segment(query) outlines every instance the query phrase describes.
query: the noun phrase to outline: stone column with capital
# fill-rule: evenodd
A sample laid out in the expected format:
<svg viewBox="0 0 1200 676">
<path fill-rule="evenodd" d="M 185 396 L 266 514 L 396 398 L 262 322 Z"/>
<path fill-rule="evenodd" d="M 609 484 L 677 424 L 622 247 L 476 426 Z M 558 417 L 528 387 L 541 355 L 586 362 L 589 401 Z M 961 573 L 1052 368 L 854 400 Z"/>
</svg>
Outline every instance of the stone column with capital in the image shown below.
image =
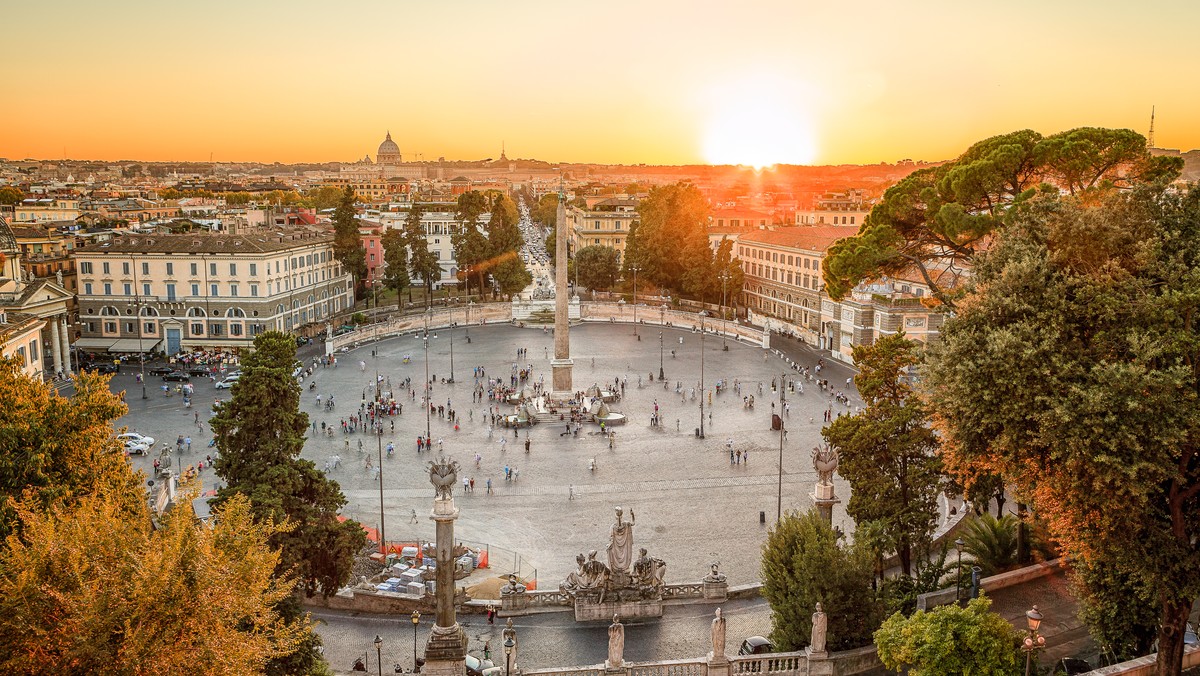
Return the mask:
<svg viewBox="0 0 1200 676">
<path fill-rule="evenodd" d="M 71 358 L 71 344 L 66 317 L 64 315 L 59 317 L 61 345 L 61 350 L 63 361 L 63 369 L 64 375 L 69 375 L 72 373 Z"/>
<path fill-rule="evenodd" d="M 567 270 L 568 262 L 567 243 L 568 231 L 566 223 L 565 196 L 560 193 L 557 214 L 556 237 L 555 294 L 554 357 L 551 361 L 552 373 L 552 399 L 559 401 L 567 401 L 573 397 L 574 391 L 572 380 L 573 361 L 570 357 L 569 342 L 569 294 L 567 286 Z"/>
<path fill-rule="evenodd" d="M 428 463 L 431 482 L 438 491 L 430 517 L 435 522 L 436 580 L 436 620 L 425 649 L 426 662 L 421 671 L 427 676 L 465 676 L 465 660 L 467 636 L 456 620 L 454 566 L 454 523 L 460 511 L 454 505 L 452 491 L 457 481 L 458 463 L 442 457 Z"/>
<path fill-rule="evenodd" d="M 50 338 L 54 375 L 56 378 L 59 373 L 63 371 L 61 348 L 62 343 L 59 331 L 59 323 L 53 319 L 49 319 L 47 323 L 50 329 Z"/>
</svg>

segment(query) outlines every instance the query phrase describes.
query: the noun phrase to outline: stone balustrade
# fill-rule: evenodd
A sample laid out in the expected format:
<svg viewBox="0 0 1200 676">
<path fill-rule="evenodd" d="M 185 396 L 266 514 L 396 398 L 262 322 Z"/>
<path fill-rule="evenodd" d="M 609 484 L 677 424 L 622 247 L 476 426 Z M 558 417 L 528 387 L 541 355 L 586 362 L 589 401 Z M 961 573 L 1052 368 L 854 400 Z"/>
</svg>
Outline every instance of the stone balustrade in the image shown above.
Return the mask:
<svg viewBox="0 0 1200 676">
<path fill-rule="evenodd" d="M 784 675 L 809 674 L 809 657 L 804 651 L 777 653 L 748 656 L 738 656 L 730 659 L 730 674 L 777 674 Z"/>
</svg>

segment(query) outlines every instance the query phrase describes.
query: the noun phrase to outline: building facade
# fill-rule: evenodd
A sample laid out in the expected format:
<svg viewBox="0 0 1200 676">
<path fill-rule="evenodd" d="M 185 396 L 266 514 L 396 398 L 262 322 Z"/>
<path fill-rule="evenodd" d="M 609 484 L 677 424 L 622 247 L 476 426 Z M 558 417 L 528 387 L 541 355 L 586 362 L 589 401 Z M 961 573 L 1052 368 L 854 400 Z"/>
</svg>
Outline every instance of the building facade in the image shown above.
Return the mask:
<svg viewBox="0 0 1200 676">
<path fill-rule="evenodd" d="M 637 219 L 637 200 L 624 197 L 615 197 L 600 201 L 584 209 L 570 205 L 566 207 L 567 229 L 571 236 L 570 243 L 573 250 L 578 251 L 589 246 L 602 246 L 616 250 L 618 262 L 622 262 L 631 224 Z"/>
<path fill-rule="evenodd" d="M 333 233 L 315 229 L 294 229 L 288 234 L 267 231 L 232 234 L 124 235 L 76 253 L 79 288 L 80 348 L 116 352 L 158 351 L 171 355 L 188 349 L 237 350 L 250 347 L 256 335 L 267 330 L 315 332 L 352 305 L 352 278 L 333 257 Z"/>
<path fill-rule="evenodd" d="M 22 253 L 12 230 L 4 219 L 0 217 L 0 310 L 5 316 L 4 326 L 0 326 L 0 340 L 5 354 L 14 354 L 25 360 L 24 371 L 33 377 L 65 375 L 71 374 L 71 338 L 68 328 L 72 295 L 56 278 L 36 278 L 23 266 Z"/>
</svg>

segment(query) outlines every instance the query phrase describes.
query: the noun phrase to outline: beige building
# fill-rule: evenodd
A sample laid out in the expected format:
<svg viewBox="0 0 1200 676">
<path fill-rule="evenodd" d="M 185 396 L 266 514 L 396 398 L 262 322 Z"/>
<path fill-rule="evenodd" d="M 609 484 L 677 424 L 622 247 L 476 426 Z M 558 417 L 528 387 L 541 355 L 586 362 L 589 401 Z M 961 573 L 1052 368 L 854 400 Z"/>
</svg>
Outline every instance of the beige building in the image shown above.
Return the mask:
<svg viewBox="0 0 1200 676">
<path fill-rule="evenodd" d="M 338 313 L 352 305 L 352 278 L 333 257 L 333 233 L 314 229 L 293 228 L 286 234 L 268 229 L 235 234 L 125 235 L 76 252 L 79 286 L 80 348 L 116 352 L 160 351 L 172 355 L 184 350 L 201 349 L 237 350 L 251 346 L 256 335 L 266 330 L 317 332 Z"/>
<path fill-rule="evenodd" d="M 573 206 L 566 207 L 567 228 L 571 235 L 570 244 L 574 251 L 591 246 L 599 245 L 616 250 L 618 254 L 618 262 L 622 261 L 631 223 L 637 219 L 637 200 L 619 196 L 599 201 L 585 209 Z"/>
<path fill-rule="evenodd" d="M 0 308 L 0 353 L 5 357 L 17 357 L 20 363 L 22 373 L 32 378 L 39 379 L 43 377 L 41 350 L 41 332 L 45 325 L 45 321 L 29 314 L 7 311 Z"/>
<path fill-rule="evenodd" d="M 76 198 L 42 198 L 38 199 L 27 199 L 13 207 L 13 223 L 43 223 L 55 221 L 75 221 L 83 212 L 80 207 L 80 200 Z"/>
<path fill-rule="evenodd" d="M 6 320 L 0 330 L 5 354 L 17 354 L 26 360 L 26 372 L 32 375 L 44 374 L 53 377 L 60 373 L 67 376 L 71 371 L 71 338 L 68 328 L 72 295 L 58 279 L 36 278 L 23 267 L 21 250 L 12 231 L 4 219 L 0 217 L 0 312 L 5 314 Z M 51 360 L 49 365 L 44 365 L 48 356 Z"/>
</svg>

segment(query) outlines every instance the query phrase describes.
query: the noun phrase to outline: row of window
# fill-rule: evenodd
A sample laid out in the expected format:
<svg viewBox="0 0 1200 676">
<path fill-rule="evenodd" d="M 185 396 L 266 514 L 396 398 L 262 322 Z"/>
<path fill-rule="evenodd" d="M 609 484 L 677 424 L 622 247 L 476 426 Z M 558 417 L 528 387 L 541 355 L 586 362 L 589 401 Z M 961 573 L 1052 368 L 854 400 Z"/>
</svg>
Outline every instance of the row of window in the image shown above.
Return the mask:
<svg viewBox="0 0 1200 676">
<path fill-rule="evenodd" d="M 204 336 L 206 332 L 206 324 L 201 322 L 193 322 L 188 325 L 191 337 Z M 208 323 L 207 328 L 207 335 L 215 337 L 222 336 L 225 329 L 223 323 Z M 243 323 L 238 322 L 228 323 L 228 331 L 230 336 L 239 337 L 244 335 Z M 153 322 L 143 322 L 142 334 L 146 336 L 157 336 L 157 324 Z M 118 330 L 118 323 L 114 321 L 104 321 L 103 326 L 103 334 L 116 334 Z M 265 330 L 263 324 L 249 324 L 249 336 L 255 336 Z M 137 330 L 134 322 L 126 322 L 126 333 L 133 333 Z M 88 332 L 95 332 L 95 322 L 86 322 Z"/>
<path fill-rule="evenodd" d="M 777 263 L 789 266 L 801 266 L 805 269 L 815 270 L 819 270 L 820 266 L 819 259 L 810 257 L 789 255 L 776 252 L 767 252 L 763 250 L 739 246 L 739 250 L 738 254 L 740 258 L 744 258 L 748 257 L 752 259 L 768 261 L 773 263 Z"/>
<path fill-rule="evenodd" d="M 178 300 L 177 291 L 177 285 L 173 283 L 165 284 L 166 292 L 166 301 L 171 302 Z M 231 298 L 240 296 L 240 284 L 228 284 L 228 294 Z M 209 284 L 209 297 L 220 297 L 220 285 L 216 283 Z M 141 295 L 148 297 L 153 296 L 151 283 L 142 284 Z M 123 296 L 134 296 L 132 283 L 123 283 Z M 248 284 L 250 297 L 259 297 L 259 284 Z M 95 295 L 93 283 L 87 281 L 83 286 L 85 295 Z M 107 282 L 102 284 L 103 295 L 113 295 L 113 284 Z M 196 297 L 200 296 L 201 284 L 190 284 L 191 296 Z"/>
<path fill-rule="evenodd" d="M 316 253 L 298 256 L 283 260 L 282 270 L 289 271 L 320 264 L 332 261 L 332 255 L 328 252 L 322 251 Z M 81 274 L 93 274 L 94 268 L 92 261 L 83 261 L 79 264 Z M 208 262 L 208 276 L 213 277 L 218 276 L 219 264 L 215 262 Z M 199 275 L 200 264 L 192 261 L 189 265 L 189 272 L 192 277 Z M 228 267 L 229 276 L 238 276 L 238 262 L 229 262 Z M 249 276 L 258 276 L 258 263 L 248 263 Z M 142 262 L 140 266 L 141 274 L 147 276 L 151 275 L 149 262 Z M 121 263 L 122 274 L 131 275 L 131 263 L 126 261 Z M 102 274 L 111 274 L 111 263 L 104 260 L 101 264 Z M 166 262 L 166 275 L 172 277 L 175 273 L 174 262 Z M 274 271 L 277 275 L 281 270 L 280 260 L 274 262 Z M 267 264 L 268 274 L 271 265 Z"/>
</svg>

